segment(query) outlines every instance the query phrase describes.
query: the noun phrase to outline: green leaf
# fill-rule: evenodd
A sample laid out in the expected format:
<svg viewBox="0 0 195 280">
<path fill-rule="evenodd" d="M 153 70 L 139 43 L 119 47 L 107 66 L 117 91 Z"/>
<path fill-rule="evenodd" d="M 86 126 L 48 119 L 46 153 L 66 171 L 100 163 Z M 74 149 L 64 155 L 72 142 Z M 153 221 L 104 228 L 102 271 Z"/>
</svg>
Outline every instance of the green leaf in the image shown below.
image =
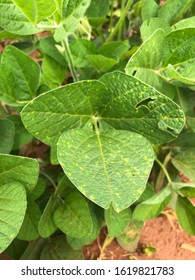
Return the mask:
<svg viewBox="0 0 195 280">
<path fill-rule="evenodd" d="M 30 134 L 28 132 L 25 128 L 21 120 L 21 117 L 17 115 L 12 115 L 8 116 L 8 119 L 14 124 L 15 128 L 15 134 L 13 148 L 12 150 L 16 150 L 18 149 L 32 140 L 33 136 Z"/>
<path fill-rule="evenodd" d="M 102 221 L 100 217 L 96 215 L 92 209 L 90 209 L 91 211 L 91 216 L 93 224 L 93 229 L 91 233 L 87 236 L 81 239 L 75 238 L 69 237 L 71 236 L 66 236 L 68 244 L 75 250 L 81 249 L 84 245 L 87 245 L 91 243 L 96 239 L 100 232 L 101 228 L 101 223 Z"/>
<path fill-rule="evenodd" d="M 42 79 L 43 83 L 49 86 L 51 89 L 54 88 L 61 86 L 61 85 L 64 80 L 67 73 L 67 69 L 62 66 L 53 59 L 46 55 L 45 55 L 43 60 L 42 67 L 43 72 Z"/>
<path fill-rule="evenodd" d="M 36 95 L 36 91 L 38 88 L 39 82 L 40 70 L 39 65 L 21 51 L 12 46 L 7 46 L 4 50 L 1 60 L 0 77 L 1 77 L 0 94 L 0 100 L 4 102 L 9 105 L 18 106 L 22 106 L 22 104 L 32 99 Z"/>
<path fill-rule="evenodd" d="M 178 183 L 174 182 L 173 184 L 172 182 L 172 187 L 174 191 L 178 192 L 180 194 L 190 198 L 195 198 L 195 184 L 191 183 Z"/>
<path fill-rule="evenodd" d="M 183 15 L 193 2 L 193 0 L 168 0 L 160 9 L 158 15 L 159 18 L 163 18 L 165 20 L 170 23 L 174 23 L 175 22 Z"/>
<path fill-rule="evenodd" d="M 165 34 L 167 34 L 171 32 L 171 28 L 169 24 L 167 22 L 160 18 L 151 18 L 151 19 L 144 21 L 140 29 L 141 33 L 141 37 L 143 41 L 146 41 L 157 29 L 161 29 L 163 30 Z"/>
<path fill-rule="evenodd" d="M 59 136 L 65 131 L 77 127 L 83 127 L 90 118 L 99 110 L 103 107 L 105 97 L 104 96 L 107 91 L 101 83 L 97 81 L 83 81 L 62 87 L 43 94 L 36 98 L 25 107 L 21 114 L 23 123 L 29 132 L 39 139 L 50 145 L 54 145 L 57 143 Z"/>
<path fill-rule="evenodd" d="M 165 96 L 161 94 L 153 88 L 143 83 L 131 76 L 126 75 L 117 71 L 116 72 L 108 73 L 104 75 L 100 78 L 100 82 L 104 83 L 110 93 L 108 104 L 105 106 L 105 110 L 101 114 L 101 119 L 105 119 L 105 121 L 116 129 L 129 130 L 134 131 L 141 134 L 154 144 L 158 144 L 169 141 L 180 132 L 184 125 L 184 114 L 178 106 L 178 105 Z"/>
<path fill-rule="evenodd" d="M 97 204 L 104 208 L 108 208 L 111 203 L 116 211 L 118 212 L 126 208 L 134 202 L 141 194 L 145 188 L 146 183 L 153 163 L 154 152 L 150 144 L 145 138 L 138 134 L 132 132 L 115 130 L 104 132 L 99 134 L 88 130 L 73 129 L 61 135 L 58 144 L 58 159 L 65 172 L 74 184 L 84 195 Z"/>
<path fill-rule="evenodd" d="M 59 46 L 53 38 L 54 37 L 49 37 L 42 39 L 39 43 L 41 52 L 48 56 L 54 60 L 59 64 L 62 66 L 67 67 L 67 64 L 62 54 L 58 51 L 57 47 L 59 47 Z"/>
<path fill-rule="evenodd" d="M 186 62 L 194 59 L 195 43 L 195 28 L 186 28 L 188 29 L 184 29 L 173 31 L 166 36 L 166 39 L 164 44 L 163 57 L 163 67 L 165 67 L 169 65 L 167 64 L 175 65 L 179 64 L 179 66 L 182 62 Z"/>
<path fill-rule="evenodd" d="M 73 128 L 82 127 L 97 114 L 100 115 L 102 121 L 106 122 L 115 129 L 130 130 L 137 132 L 148 138 L 152 143 L 157 144 L 169 141 L 177 135 L 182 130 L 184 123 L 184 115 L 178 105 L 154 89 L 134 78 L 117 71 L 103 75 L 99 81 L 84 81 L 65 86 L 43 94 L 33 100 L 22 110 L 21 114 L 22 120 L 27 130 L 36 137 L 47 144 L 54 145 L 57 143 L 59 137 L 63 132 Z"/>
<path fill-rule="evenodd" d="M 183 229 L 187 232 L 192 235 L 195 235 L 195 222 L 194 224 L 195 216 L 195 208 L 192 204 L 187 198 L 178 196 L 176 206 L 176 212 L 178 219 L 179 223 Z"/>
<path fill-rule="evenodd" d="M 111 237 L 115 237 L 121 233 L 127 226 L 130 220 L 130 209 L 128 208 L 118 213 L 113 209 L 112 205 L 107 209 L 105 211 L 105 218 L 106 224 L 108 228 L 108 233 Z"/>
<path fill-rule="evenodd" d="M 96 48 L 93 42 L 85 39 L 78 39 L 76 40 L 75 40 L 71 43 L 70 48 L 73 60 L 75 67 L 88 67 L 90 66 L 89 62 L 87 58 L 88 55 L 92 55 L 97 53 L 97 52 Z"/>
<path fill-rule="evenodd" d="M 58 43 L 58 41 L 62 41 L 65 36 L 74 32 L 77 27 L 77 26 L 84 15 L 86 11 L 90 4 L 90 0 L 63 0 L 62 3 L 62 24 L 56 32 L 54 36 L 54 38 Z"/>
<path fill-rule="evenodd" d="M 29 242 L 20 240 L 16 238 L 15 238 L 6 250 L 5 253 L 13 259 L 15 260 L 19 260 L 25 250 L 28 245 L 28 243 Z"/>
<path fill-rule="evenodd" d="M 126 42 L 113 42 L 105 44 L 104 44 L 99 47 L 98 50 L 98 54 L 110 58 L 119 59 L 122 55 L 124 53 L 129 49 L 129 44 Z"/>
<path fill-rule="evenodd" d="M 153 17 L 156 17 L 158 13 L 159 7 L 155 0 L 143 0 L 142 8 L 141 13 L 143 21 L 147 20 Z"/>
<path fill-rule="evenodd" d="M 12 0 L 1 0 L 0 7 L 0 12 L 1 10 L 0 17 L 0 26 L 9 32 L 21 35 L 27 35 L 34 34 L 38 32 L 38 30 L 28 19 L 25 15 L 19 8 Z"/>
<path fill-rule="evenodd" d="M 41 213 L 39 208 L 37 204 L 32 200 L 28 200 L 27 205 L 27 209 L 26 211 L 24 220 L 19 232 L 17 236 L 18 239 L 25 240 L 32 240 L 36 239 L 39 235 L 38 230 L 38 223 L 41 216 Z"/>
<path fill-rule="evenodd" d="M 44 193 L 46 186 L 46 182 L 41 178 L 39 178 L 37 183 L 34 189 L 30 194 L 29 197 L 31 200 L 36 200 Z"/>
<path fill-rule="evenodd" d="M 17 156 L 8 155 L 0 154 L 0 185 L 3 185 L 9 183 L 21 183 L 25 188 L 28 193 L 32 191 L 37 183 L 39 170 L 38 162 L 34 159 Z"/>
<path fill-rule="evenodd" d="M 53 234 L 57 229 L 57 228 L 54 222 L 53 215 L 55 211 L 60 204 L 62 199 L 63 196 L 64 198 L 64 193 L 66 193 L 69 191 L 67 190 L 72 190 L 72 184 L 68 179 L 68 178 L 64 176 L 60 181 L 56 189 L 54 194 L 52 194 L 47 204 L 46 205 L 42 215 L 39 221 L 38 227 L 39 233 L 42 237 L 46 238 Z"/>
<path fill-rule="evenodd" d="M 50 160 L 52 165 L 58 165 L 59 163 L 57 156 L 57 146 L 55 145 L 53 146 L 51 146 L 50 153 Z"/>
<path fill-rule="evenodd" d="M 89 7 L 86 12 L 86 16 L 89 18 L 105 18 L 107 15 L 109 11 L 109 0 L 103 0 L 105 1 L 99 0 L 91 0 L 90 6 Z"/>
<path fill-rule="evenodd" d="M 61 236 L 56 236 L 50 239 L 44 247 L 41 253 L 40 259 L 43 260 L 82 260 L 83 258 L 83 256 L 81 250 L 73 250 L 67 243 L 66 239 L 64 235 L 59 235 Z"/>
<path fill-rule="evenodd" d="M 153 186 L 150 184 L 148 182 L 144 191 L 136 202 L 135 202 L 136 204 L 141 203 L 147 200 L 153 196 L 155 194 Z"/>
<path fill-rule="evenodd" d="M 33 24 L 37 24 L 38 23 L 42 20 L 52 15 L 54 12 L 56 8 L 55 1 L 51 0 L 43 1 L 45 0 L 32 0 L 28 1 L 22 0 L 13 0 L 13 1 L 19 8 L 23 13 Z"/>
<path fill-rule="evenodd" d="M 191 132 L 183 132 L 185 133 L 181 133 L 175 140 L 170 142 L 169 145 L 171 147 L 181 149 L 195 148 L 195 133 Z"/>
<path fill-rule="evenodd" d="M 133 213 L 133 219 L 142 221 L 151 219 L 158 216 L 161 212 L 167 205 L 169 202 L 171 198 L 171 191 L 169 186 L 159 192 L 154 195 L 150 198 L 137 205 Z"/>
<path fill-rule="evenodd" d="M 88 54 L 87 59 L 92 67 L 94 67 L 97 71 L 105 73 L 106 72 L 111 69 L 114 65 L 115 65 L 120 61 L 117 59 L 115 59 L 103 56 L 104 55 L 89 55 Z"/>
<path fill-rule="evenodd" d="M 15 129 L 14 125 L 10 120 L 6 119 L 0 119 L 0 153 L 4 153 L 5 154 L 9 153 L 12 149 L 14 142 Z"/>
<path fill-rule="evenodd" d="M 195 16 L 187 18 L 186 18 L 178 22 L 172 26 L 172 29 L 173 31 L 177 29 L 182 29 L 191 28 L 195 28 Z"/>
<path fill-rule="evenodd" d="M 0 191 L 0 206 L 1 204 L 0 211 L 0 253 L 4 251 L 16 236 L 22 224 L 24 217 L 26 209 L 26 193 L 24 188 L 20 183 L 16 182 L 11 182 L 13 183 L 2 184 L 1 182 Z"/>
<path fill-rule="evenodd" d="M 134 54 L 129 61 L 126 67 L 126 73 L 131 75 L 134 71 L 139 70 L 139 68 L 154 69 L 155 69 L 160 65 L 162 58 L 163 46 L 165 38 L 165 34 L 163 30 L 159 29 L 149 37 Z"/>
<path fill-rule="evenodd" d="M 81 238 L 85 237 L 91 233 L 93 229 L 93 225 L 89 209 L 87 203 L 85 199 L 81 194 L 77 192 L 75 192 L 68 194 L 65 198 L 63 204 L 58 207 L 54 214 L 54 221 L 57 227 L 63 232 L 68 235 L 72 237 L 79 238 Z"/>
<path fill-rule="evenodd" d="M 171 161 L 172 163 L 175 167 L 177 169 L 186 176 L 194 181 L 195 181 L 195 148 L 189 148 L 188 150 L 182 151 L 175 156 Z"/>
</svg>

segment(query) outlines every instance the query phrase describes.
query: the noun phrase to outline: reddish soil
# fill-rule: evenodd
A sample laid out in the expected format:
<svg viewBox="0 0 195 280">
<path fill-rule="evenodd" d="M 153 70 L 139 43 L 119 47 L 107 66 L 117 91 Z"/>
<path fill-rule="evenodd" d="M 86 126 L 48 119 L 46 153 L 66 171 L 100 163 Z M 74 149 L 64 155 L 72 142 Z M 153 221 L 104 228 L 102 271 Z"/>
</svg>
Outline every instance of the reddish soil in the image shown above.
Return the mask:
<svg viewBox="0 0 195 280">
<path fill-rule="evenodd" d="M 118 245 L 116 240 L 113 240 L 111 244 L 104 250 L 104 254 L 102 259 L 113 260 L 127 260 L 131 259 L 146 260 L 195 260 L 195 236 L 191 236 L 182 230 L 175 219 L 171 221 L 165 216 L 161 216 L 163 217 L 156 218 L 146 222 L 143 229 L 141 233 L 140 239 L 137 250 L 132 253 L 126 251 Z M 85 259 L 98 259 L 100 252 L 100 247 L 104 240 L 107 235 L 105 227 L 101 232 L 99 240 L 96 241 L 89 245 L 84 247 L 83 251 Z M 157 251 L 150 256 L 147 256 L 143 249 L 146 245 L 154 247 Z"/>
</svg>

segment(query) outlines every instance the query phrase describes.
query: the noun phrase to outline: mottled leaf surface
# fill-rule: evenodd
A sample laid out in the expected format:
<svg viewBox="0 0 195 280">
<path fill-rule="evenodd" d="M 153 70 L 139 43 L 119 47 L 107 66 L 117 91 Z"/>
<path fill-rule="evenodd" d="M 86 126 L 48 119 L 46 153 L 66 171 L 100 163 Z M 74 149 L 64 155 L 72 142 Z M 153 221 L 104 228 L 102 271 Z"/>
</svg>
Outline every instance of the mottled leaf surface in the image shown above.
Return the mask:
<svg viewBox="0 0 195 280">
<path fill-rule="evenodd" d="M 141 194 L 145 188 L 146 184 L 153 162 L 154 155 L 153 150 L 150 144 L 145 138 L 138 134 L 132 132 L 115 130 L 99 133 L 95 133 L 88 130 L 73 129 L 61 135 L 58 144 L 58 159 L 66 174 L 74 184 L 84 195 L 97 204 L 104 208 L 108 208 L 111 203 L 116 211 L 118 212 L 126 208 L 134 202 Z"/>
<path fill-rule="evenodd" d="M 26 193 L 24 188 L 20 183 L 16 182 L 11 182 L 13 183 L 1 184 L 0 189 L 0 252 L 3 252 L 8 246 L 11 242 L 16 236 L 22 224 L 25 214 L 27 201 L 26 203 Z"/>
<path fill-rule="evenodd" d="M 3 185 L 9 183 L 15 183 L 17 182 L 22 184 L 26 190 L 27 192 L 31 192 L 34 188 L 37 182 L 38 178 L 39 169 L 38 162 L 34 159 L 17 156 L 0 154 L 0 185 Z"/>
</svg>

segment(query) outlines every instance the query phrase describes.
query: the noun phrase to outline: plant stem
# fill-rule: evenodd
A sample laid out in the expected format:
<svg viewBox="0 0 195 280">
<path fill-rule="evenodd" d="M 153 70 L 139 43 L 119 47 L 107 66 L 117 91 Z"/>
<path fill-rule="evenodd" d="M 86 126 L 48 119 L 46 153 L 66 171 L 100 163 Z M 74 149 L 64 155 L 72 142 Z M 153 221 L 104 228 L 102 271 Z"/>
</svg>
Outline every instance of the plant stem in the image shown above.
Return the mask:
<svg viewBox="0 0 195 280">
<path fill-rule="evenodd" d="M 113 30 L 110 34 L 106 41 L 106 43 L 110 42 L 117 32 L 119 28 L 120 28 L 123 23 L 123 21 L 124 21 L 127 14 L 129 10 L 131 5 L 132 5 L 133 1 L 134 0 L 128 0 L 126 7 L 125 7 L 119 20 Z"/>
<path fill-rule="evenodd" d="M 40 175 L 41 174 L 47 178 L 51 183 L 56 190 L 57 188 L 57 186 L 51 177 L 44 172 L 42 171 L 40 171 Z"/>
<path fill-rule="evenodd" d="M 76 82 L 78 81 L 78 79 L 76 71 L 74 67 L 72 56 L 69 46 L 68 38 L 66 37 L 62 42 L 63 48 L 64 46 L 65 53 L 65 57 L 68 63 L 69 68 L 72 76 L 73 77 L 73 81 Z"/>
<path fill-rule="evenodd" d="M 170 152 L 166 157 L 163 163 L 163 165 L 156 157 L 155 161 L 158 163 L 162 170 L 162 173 L 161 171 L 157 180 L 156 186 L 156 190 L 157 192 L 161 190 L 163 183 L 164 175 L 165 175 L 167 179 L 169 184 L 173 183 L 172 182 L 172 181 L 166 169 L 167 164 L 169 161 L 171 157 Z"/>
<path fill-rule="evenodd" d="M 118 41 L 121 40 L 122 31 L 123 27 L 123 25 L 121 24 L 118 31 L 118 36 L 117 37 Z M 123 13 L 125 6 L 125 4 L 126 0 L 121 0 L 121 10 Z"/>
</svg>

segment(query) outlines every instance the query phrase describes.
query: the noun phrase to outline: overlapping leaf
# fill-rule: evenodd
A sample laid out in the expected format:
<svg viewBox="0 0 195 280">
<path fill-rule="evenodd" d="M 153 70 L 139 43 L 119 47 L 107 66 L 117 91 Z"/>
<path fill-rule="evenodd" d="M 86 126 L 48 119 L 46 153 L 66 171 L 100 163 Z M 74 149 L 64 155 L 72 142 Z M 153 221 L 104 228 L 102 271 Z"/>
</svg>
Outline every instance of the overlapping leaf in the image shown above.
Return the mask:
<svg viewBox="0 0 195 280">
<path fill-rule="evenodd" d="M 64 170 L 67 175 L 78 189 L 86 196 L 97 204 L 104 208 L 108 208 L 112 202 L 115 211 L 119 212 L 133 203 L 141 194 L 145 188 L 153 162 L 154 155 L 153 150 L 150 144 L 145 138 L 138 134 L 131 132 L 114 130 L 100 133 L 100 134 L 81 129 L 73 129 L 61 135 L 58 144 L 58 159 Z"/>
<path fill-rule="evenodd" d="M 26 193 L 24 188 L 20 183 L 16 182 L 12 182 L 12 183 L 1 184 L 0 187 L 0 253 L 6 249 L 6 248 L 16 236 L 22 224 L 24 217 L 26 209 Z"/>
</svg>

